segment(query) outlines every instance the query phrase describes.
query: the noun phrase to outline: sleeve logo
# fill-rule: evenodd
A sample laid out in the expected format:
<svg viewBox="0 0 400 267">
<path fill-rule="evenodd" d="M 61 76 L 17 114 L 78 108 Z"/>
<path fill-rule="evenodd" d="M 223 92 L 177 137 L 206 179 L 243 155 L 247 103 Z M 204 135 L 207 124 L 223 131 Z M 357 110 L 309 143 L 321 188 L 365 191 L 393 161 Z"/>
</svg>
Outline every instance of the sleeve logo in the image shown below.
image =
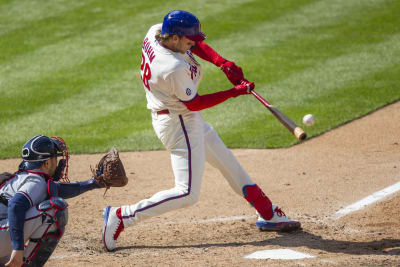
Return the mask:
<svg viewBox="0 0 400 267">
<path fill-rule="evenodd" d="M 192 92 L 190 88 L 186 88 L 186 93 L 189 97 L 192 93 Z"/>
</svg>

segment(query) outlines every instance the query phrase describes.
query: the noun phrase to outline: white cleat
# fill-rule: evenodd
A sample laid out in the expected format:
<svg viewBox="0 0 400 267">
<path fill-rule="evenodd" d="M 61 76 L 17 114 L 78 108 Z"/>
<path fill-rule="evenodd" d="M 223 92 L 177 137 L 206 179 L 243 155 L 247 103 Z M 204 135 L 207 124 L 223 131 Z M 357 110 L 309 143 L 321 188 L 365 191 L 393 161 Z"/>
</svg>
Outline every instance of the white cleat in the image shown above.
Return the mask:
<svg viewBox="0 0 400 267">
<path fill-rule="evenodd" d="M 272 205 L 273 215 L 273 217 L 269 220 L 264 219 L 259 213 L 258 215 L 258 219 L 256 223 L 256 226 L 262 231 L 285 231 L 287 232 L 296 230 L 300 228 L 301 226 L 300 222 L 289 219 L 282 210 L 275 205 Z"/>
<path fill-rule="evenodd" d="M 124 229 L 124 225 L 122 220 L 118 217 L 116 213 L 119 208 L 120 207 L 113 207 L 107 206 L 104 210 L 103 214 L 104 216 L 104 222 L 102 230 L 102 241 L 104 246 L 107 251 L 112 251 L 115 247 L 116 241 L 119 235 Z"/>
</svg>

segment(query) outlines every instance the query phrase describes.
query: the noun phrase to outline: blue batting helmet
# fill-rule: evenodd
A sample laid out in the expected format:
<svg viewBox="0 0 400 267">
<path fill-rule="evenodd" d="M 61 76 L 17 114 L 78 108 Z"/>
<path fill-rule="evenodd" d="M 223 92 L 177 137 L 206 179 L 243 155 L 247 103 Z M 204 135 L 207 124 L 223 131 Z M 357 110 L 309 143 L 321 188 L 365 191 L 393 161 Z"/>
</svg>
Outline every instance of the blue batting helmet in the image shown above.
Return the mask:
<svg viewBox="0 0 400 267">
<path fill-rule="evenodd" d="M 47 160 L 53 157 L 62 156 L 65 149 L 65 144 L 56 139 L 51 138 L 41 135 L 37 135 L 39 136 L 35 136 L 26 142 L 22 149 L 22 158 L 23 160 L 20 165 L 19 169 L 22 171 L 37 169 Z"/>
<path fill-rule="evenodd" d="M 193 41 L 202 41 L 205 39 L 206 35 L 200 31 L 201 26 L 199 21 L 197 17 L 190 13 L 186 11 L 180 10 L 175 10 L 168 13 L 164 18 L 162 26 L 161 34 L 169 34 L 171 35 L 176 34 L 182 36 L 184 36 L 189 39 Z"/>
</svg>

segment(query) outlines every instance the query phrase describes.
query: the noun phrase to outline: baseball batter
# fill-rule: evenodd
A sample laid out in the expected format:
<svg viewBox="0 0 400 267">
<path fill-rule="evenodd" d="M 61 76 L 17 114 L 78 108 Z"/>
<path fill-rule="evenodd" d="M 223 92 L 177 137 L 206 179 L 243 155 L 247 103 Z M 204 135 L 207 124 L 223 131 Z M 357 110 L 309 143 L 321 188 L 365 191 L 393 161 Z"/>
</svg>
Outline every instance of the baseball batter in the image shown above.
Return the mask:
<svg viewBox="0 0 400 267">
<path fill-rule="evenodd" d="M 77 196 L 89 190 L 100 187 L 93 178 L 87 181 L 70 183 L 67 178 L 68 150 L 62 138 L 51 138 L 40 135 L 32 138 L 22 148 L 22 161 L 17 172 L 13 174 L 6 173 L 0 174 L 0 266 L 43 266 L 46 262 L 56 247 L 63 233 L 68 220 L 68 205 L 64 199 Z M 57 162 L 57 156 L 64 157 Z"/>
<path fill-rule="evenodd" d="M 150 197 L 135 204 L 118 207 L 107 206 L 104 211 L 104 223 L 102 233 L 103 244 L 108 251 L 112 250 L 121 231 L 127 227 L 152 216 L 157 216 L 169 211 L 193 205 L 198 200 L 206 161 L 216 168 L 220 170 L 234 191 L 254 206 L 259 216 L 257 226 L 262 230 L 281 230 L 288 231 L 300 228 L 300 223 L 289 219 L 277 206 L 273 205 L 269 199 L 248 175 L 231 152 L 224 144 L 214 129 L 204 121 L 199 111 L 216 105 L 223 102 L 232 97 L 249 94 L 254 87 L 254 83 L 250 82 L 244 78 L 242 70 L 234 62 L 226 60 L 204 42 L 205 36 L 200 30 L 199 20 L 191 13 L 180 10 L 170 11 L 165 17 L 162 24 L 158 24 L 151 27 L 145 37 L 142 46 L 141 76 L 147 100 L 147 108 L 151 110 L 152 121 L 153 127 L 157 136 L 171 155 L 171 162 L 175 180 L 174 188 L 159 192 Z M 193 54 L 221 68 L 227 77 L 235 85 L 231 89 L 201 96 L 197 90 L 202 77 L 202 67 L 195 58 Z"/>
</svg>

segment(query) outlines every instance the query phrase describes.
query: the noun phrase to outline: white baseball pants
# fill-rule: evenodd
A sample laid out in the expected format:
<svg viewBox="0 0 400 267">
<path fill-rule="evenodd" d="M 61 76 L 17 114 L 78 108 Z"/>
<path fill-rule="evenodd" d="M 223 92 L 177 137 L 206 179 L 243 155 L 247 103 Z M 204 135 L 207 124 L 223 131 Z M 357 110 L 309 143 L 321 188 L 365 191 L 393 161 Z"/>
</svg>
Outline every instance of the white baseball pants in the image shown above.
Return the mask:
<svg viewBox="0 0 400 267">
<path fill-rule="evenodd" d="M 203 173 L 206 160 L 214 167 L 220 170 L 234 191 L 239 195 L 243 197 L 242 188 L 246 185 L 255 184 L 241 166 L 230 150 L 224 144 L 214 129 L 203 120 L 200 112 L 191 112 L 182 115 L 174 114 L 165 114 L 159 115 L 153 112 L 152 115 L 153 127 L 158 137 L 164 145 L 166 149 L 170 151 L 172 168 L 175 178 L 175 184 L 174 188 L 158 192 L 151 197 L 140 201 L 133 205 L 121 206 L 121 214 L 123 218 L 124 225 L 127 226 L 147 218 L 160 215 L 169 211 L 189 206 L 195 203 L 199 198 Z"/>
</svg>

